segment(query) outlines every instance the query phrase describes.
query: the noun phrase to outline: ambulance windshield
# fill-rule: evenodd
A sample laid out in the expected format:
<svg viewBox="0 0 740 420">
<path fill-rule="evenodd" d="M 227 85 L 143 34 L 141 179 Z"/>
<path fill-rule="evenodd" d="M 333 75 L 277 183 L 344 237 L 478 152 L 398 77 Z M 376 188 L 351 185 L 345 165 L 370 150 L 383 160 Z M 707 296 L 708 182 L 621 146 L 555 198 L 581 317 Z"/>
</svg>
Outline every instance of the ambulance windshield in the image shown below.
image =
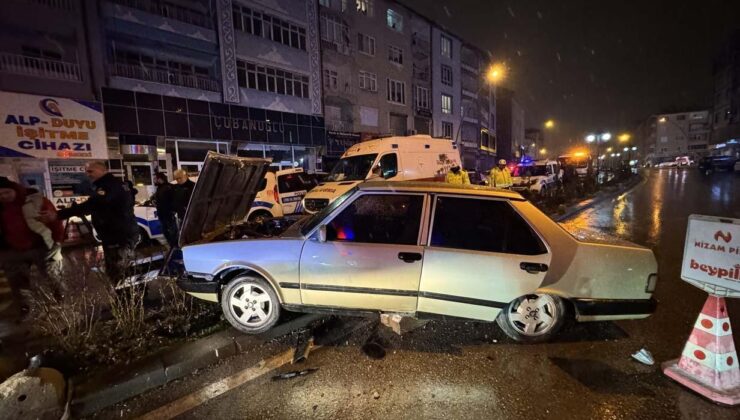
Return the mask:
<svg viewBox="0 0 740 420">
<path fill-rule="evenodd" d="M 365 180 L 371 168 L 377 157 L 377 154 L 367 154 L 365 155 L 358 155 L 340 159 L 326 179 L 329 182 L 356 181 L 360 181 Z"/>
</svg>

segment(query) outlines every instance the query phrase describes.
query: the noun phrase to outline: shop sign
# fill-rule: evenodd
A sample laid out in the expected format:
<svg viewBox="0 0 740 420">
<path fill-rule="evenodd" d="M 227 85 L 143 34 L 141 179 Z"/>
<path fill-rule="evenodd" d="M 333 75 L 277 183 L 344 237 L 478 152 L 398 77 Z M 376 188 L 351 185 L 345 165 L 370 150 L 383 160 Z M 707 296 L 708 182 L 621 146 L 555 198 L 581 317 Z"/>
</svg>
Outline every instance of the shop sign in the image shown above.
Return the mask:
<svg viewBox="0 0 740 420">
<path fill-rule="evenodd" d="M 85 173 L 85 160 L 49 160 L 48 166 L 52 195 L 51 200 L 55 206 L 67 206 L 73 203 L 78 203 L 86 200 L 91 188 L 91 184 Z"/>
<path fill-rule="evenodd" d="M 247 119 L 226 117 L 212 116 L 214 126 L 219 129 L 224 128 L 247 130 L 266 132 L 278 132 L 283 133 L 285 130 L 284 125 L 280 123 L 265 121 L 256 121 Z"/>
<path fill-rule="evenodd" d="M 703 289 L 718 287 L 734 292 L 740 292 L 740 219 L 721 218 L 709 216 L 691 215 L 689 219 L 683 258 L 681 276 L 683 280 Z"/>
<path fill-rule="evenodd" d="M 351 132 L 335 131 L 327 131 L 327 138 L 330 151 L 331 150 L 344 150 L 349 147 L 361 141 L 361 137 L 360 133 Z"/>
<path fill-rule="evenodd" d="M 0 156 L 12 157 L 59 158 L 89 158 L 104 159 L 108 158 L 105 130 L 102 111 L 99 104 L 91 102 L 5 92 L 0 92 Z"/>
<path fill-rule="evenodd" d="M 432 117 L 432 113 L 431 110 L 424 108 L 418 108 L 416 111 L 417 115 L 430 118 Z"/>
</svg>

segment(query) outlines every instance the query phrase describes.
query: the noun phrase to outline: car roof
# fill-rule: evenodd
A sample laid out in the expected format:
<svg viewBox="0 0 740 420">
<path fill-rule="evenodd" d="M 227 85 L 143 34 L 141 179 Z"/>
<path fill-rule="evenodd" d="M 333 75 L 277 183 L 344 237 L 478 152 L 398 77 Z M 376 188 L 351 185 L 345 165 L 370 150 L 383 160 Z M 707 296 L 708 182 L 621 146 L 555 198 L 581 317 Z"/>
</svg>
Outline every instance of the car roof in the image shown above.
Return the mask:
<svg viewBox="0 0 740 420">
<path fill-rule="evenodd" d="M 447 193 L 502 198 L 519 201 L 525 201 L 525 199 L 518 193 L 512 191 L 476 185 L 461 185 L 438 182 L 398 181 L 370 181 L 358 184 L 357 189 L 364 191 L 402 191 L 415 192 L 438 193 Z"/>
</svg>

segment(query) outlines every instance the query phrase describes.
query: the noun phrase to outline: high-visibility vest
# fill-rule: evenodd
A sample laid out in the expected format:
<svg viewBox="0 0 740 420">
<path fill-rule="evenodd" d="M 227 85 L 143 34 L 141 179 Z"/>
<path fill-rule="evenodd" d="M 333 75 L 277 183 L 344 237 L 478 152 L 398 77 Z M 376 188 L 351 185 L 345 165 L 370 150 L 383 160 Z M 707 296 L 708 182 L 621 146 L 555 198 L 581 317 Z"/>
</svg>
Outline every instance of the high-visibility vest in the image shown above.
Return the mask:
<svg viewBox="0 0 740 420">
<path fill-rule="evenodd" d="M 489 182 L 490 186 L 498 188 L 510 188 L 512 185 L 512 178 L 509 169 L 505 167 L 502 170 L 496 167 L 490 170 L 489 177 Z"/>
<path fill-rule="evenodd" d="M 446 182 L 452 184 L 465 185 L 469 185 L 470 183 L 469 177 L 467 172 L 461 169 L 456 175 L 453 171 L 449 171 L 446 176 Z"/>
</svg>

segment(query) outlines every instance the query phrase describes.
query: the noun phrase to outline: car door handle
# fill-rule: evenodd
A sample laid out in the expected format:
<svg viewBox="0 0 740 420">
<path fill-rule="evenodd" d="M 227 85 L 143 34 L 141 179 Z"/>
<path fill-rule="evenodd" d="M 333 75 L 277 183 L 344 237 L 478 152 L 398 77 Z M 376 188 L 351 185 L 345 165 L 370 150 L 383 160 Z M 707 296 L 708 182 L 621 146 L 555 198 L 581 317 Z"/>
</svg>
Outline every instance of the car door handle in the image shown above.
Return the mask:
<svg viewBox="0 0 740 420">
<path fill-rule="evenodd" d="M 397 257 L 407 263 L 412 263 L 416 261 L 420 261 L 422 258 L 422 254 L 418 253 L 406 252 L 400 252 Z"/>
<path fill-rule="evenodd" d="M 531 274 L 535 274 L 541 272 L 545 272 L 548 270 L 548 266 L 546 264 L 540 263 L 525 262 L 521 262 L 519 268 Z"/>
</svg>

